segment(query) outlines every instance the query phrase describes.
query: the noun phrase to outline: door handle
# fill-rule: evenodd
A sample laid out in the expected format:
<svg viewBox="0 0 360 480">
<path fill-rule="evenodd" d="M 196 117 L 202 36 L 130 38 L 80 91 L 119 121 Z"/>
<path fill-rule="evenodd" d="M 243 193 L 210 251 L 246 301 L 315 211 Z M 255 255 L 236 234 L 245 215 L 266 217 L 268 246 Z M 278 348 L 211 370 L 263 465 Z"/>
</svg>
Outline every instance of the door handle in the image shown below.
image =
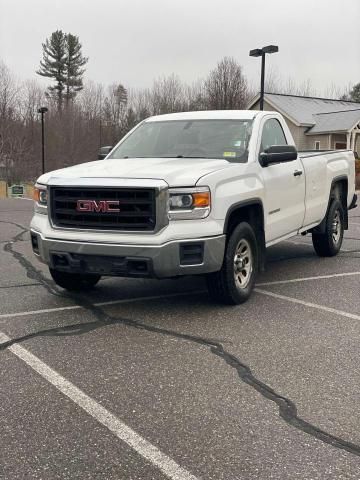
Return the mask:
<svg viewBox="0 0 360 480">
<path fill-rule="evenodd" d="M 299 170 L 295 170 L 293 174 L 295 176 L 301 176 L 303 173 L 303 171 Z"/>
</svg>

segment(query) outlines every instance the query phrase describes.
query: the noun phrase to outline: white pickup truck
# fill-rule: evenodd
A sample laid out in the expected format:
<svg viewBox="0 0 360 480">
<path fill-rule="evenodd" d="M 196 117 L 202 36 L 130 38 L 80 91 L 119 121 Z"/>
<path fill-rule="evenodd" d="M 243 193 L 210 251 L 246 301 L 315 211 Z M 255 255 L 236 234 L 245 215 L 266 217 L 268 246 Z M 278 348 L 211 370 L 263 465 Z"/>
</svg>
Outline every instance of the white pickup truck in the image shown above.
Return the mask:
<svg viewBox="0 0 360 480">
<path fill-rule="evenodd" d="M 102 276 L 165 278 L 198 274 L 206 276 L 210 296 L 217 301 L 233 304 L 241 303 L 248 299 L 255 284 L 256 273 L 264 268 L 266 248 L 300 233 L 311 233 L 315 250 L 319 256 L 333 256 L 339 252 L 348 222 L 348 210 L 356 204 L 354 155 L 351 151 L 297 152 L 292 136 L 282 116 L 275 112 L 243 111 L 208 111 L 170 114 L 148 118 L 137 126 L 116 145 L 105 159 L 46 173 L 37 180 L 35 212 L 31 225 L 31 238 L 34 253 L 49 266 L 51 275 L 57 284 L 69 290 L 86 289 L 94 286 Z"/>
</svg>

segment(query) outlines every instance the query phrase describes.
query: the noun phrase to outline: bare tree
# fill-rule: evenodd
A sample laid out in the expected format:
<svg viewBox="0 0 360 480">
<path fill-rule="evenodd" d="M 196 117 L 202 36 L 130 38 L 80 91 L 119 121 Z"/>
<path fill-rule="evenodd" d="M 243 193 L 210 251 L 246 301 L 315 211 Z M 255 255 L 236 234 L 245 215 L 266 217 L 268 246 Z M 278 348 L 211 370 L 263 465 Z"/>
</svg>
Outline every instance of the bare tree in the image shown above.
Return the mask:
<svg viewBox="0 0 360 480">
<path fill-rule="evenodd" d="M 0 121 L 5 119 L 9 116 L 13 115 L 15 111 L 16 102 L 20 89 L 19 85 L 14 76 L 4 62 L 0 58 Z"/>
<path fill-rule="evenodd" d="M 233 57 L 224 57 L 217 65 L 215 69 L 211 71 L 205 82 L 205 91 L 207 107 L 210 109 L 244 109 L 249 99 L 247 82 L 242 72 L 242 68 Z"/>
<path fill-rule="evenodd" d="M 18 108 L 20 93 L 20 87 L 12 74 L 6 65 L 0 60 L 0 162 L 5 171 L 5 180 L 9 183 L 14 176 L 14 171 L 15 158 L 19 152 L 20 146 L 22 143 L 21 132 L 18 130 L 22 128 L 20 113 Z"/>
<path fill-rule="evenodd" d="M 152 115 L 164 114 L 184 110 L 184 88 L 180 78 L 173 74 L 168 77 L 161 77 L 154 81 L 153 85 L 150 91 L 148 91 L 148 95 L 150 106 L 150 110 Z"/>
<path fill-rule="evenodd" d="M 198 81 L 189 86 L 185 86 L 184 95 L 185 93 L 186 110 L 190 111 L 207 110 L 206 92 L 205 94 L 204 81 L 199 79 Z"/>
</svg>

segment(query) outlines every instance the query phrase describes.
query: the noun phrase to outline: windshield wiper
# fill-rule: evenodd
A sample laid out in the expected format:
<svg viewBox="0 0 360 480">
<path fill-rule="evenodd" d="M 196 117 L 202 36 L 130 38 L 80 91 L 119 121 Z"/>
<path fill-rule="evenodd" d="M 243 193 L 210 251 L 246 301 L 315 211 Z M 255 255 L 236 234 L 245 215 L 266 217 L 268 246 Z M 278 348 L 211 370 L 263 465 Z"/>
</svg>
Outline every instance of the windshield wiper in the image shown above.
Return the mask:
<svg viewBox="0 0 360 480">
<path fill-rule="evenodd" d="M 177 158 L 194 159 L 210 159 L 214 157 L 197 156 L 193 156 L 178 154 L 180 155 L 172 156 L 160 156 L 157 158 L 171 158 L 169 159 Z"/>
<path fill-rule="evenodd" d="M 172 156 L 168 155 L 162 156 L 156 156 L 158 155 L 150 156 L 129 156 L 119 157 L 122 159 L 130 159 L 137 158 L 141 159 L 146 158 L 167 158 L 172 159 L 176 158 L 187 159 L 213 159 L 218 157 L 193 156 L 191 156 L 179 154 L 180 155 Z"/>
</svg>

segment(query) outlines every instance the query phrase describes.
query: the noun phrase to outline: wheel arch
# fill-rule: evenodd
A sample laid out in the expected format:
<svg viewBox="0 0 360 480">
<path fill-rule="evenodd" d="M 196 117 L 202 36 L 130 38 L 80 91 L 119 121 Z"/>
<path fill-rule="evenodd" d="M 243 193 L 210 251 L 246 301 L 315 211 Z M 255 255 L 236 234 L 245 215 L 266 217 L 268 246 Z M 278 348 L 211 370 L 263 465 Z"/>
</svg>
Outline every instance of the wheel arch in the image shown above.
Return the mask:
<svg viewBox="0 0 360 480">
<path fill-rule="evenodd" d="M 258 271 L 263 271 L 265 268 L 266 253 L 265 238 L 265 226 L 264 209 L 262 201 L 260 198 L 253 198 L 251 199 L 235 203 L 228 210 L 224 224 L 224 233 L 228 239 L 236 226 L 242 221 L 248 222 L 254 229 L 258 243 L 259 251 Z"/>
<path fill-rule="evenodd" d="M 318 226 L 313 229 L 313 232 L 318 233 L 325 233 L 327 215 L 332 201 L 335 199 L 339 200 L 342 204 L 344 213 L 344 229 L 348 230 L 348 207 L 347 203 L 348 191 L 348 178 L 346 175 L 342 175 L 336 177 L 332 180 L 330 190 L 328 204 L 325 215 L 322 221 Z"/>
</svg>

